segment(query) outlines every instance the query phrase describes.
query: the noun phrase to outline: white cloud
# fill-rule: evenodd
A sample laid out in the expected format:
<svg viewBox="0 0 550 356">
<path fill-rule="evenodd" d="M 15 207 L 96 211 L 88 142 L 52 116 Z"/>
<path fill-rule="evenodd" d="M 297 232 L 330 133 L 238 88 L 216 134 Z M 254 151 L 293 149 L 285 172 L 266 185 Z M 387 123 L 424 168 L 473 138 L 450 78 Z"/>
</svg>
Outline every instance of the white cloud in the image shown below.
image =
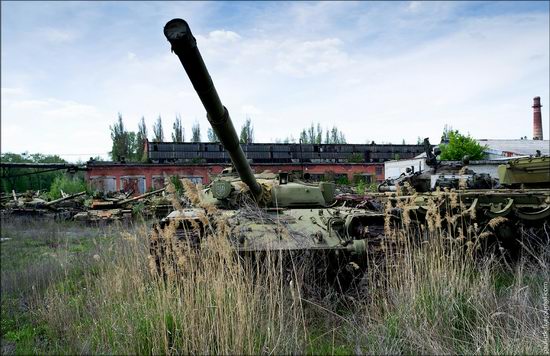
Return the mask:
<svg viewBox="0 0 550 356">
<path fill-rule="evenodd" d="M 218 42 L 233 42 L 237 41 L 241 39 L 241 36 L 235 32 L 231 31 L 221 30 L 210 31 L 208 38 L 212 40 Z"/>
<path fill-rule="evenodd" d="M 22 95 L 26 92 L 21 88 L 11 87 L 2 87 L 1 90 L 1 95 L 4 96 L 17 96 Z"/>
<path fill-rule="evenodd" d="M 45 28 L 40 31 L 43 38 L 48 41 L 56 44 L 63 43 L 69 43 L 74 41 L 78 37 L 76 33 L 71 31 L 54 28 Z"/>
<path fill-rule="evenodd" d="M 331 70 L 343 67 L 352 63 L 346 53 L 340 49 L 342 46 L 342 41 L 336 38 L 327 38 L 327 39 L 299 42 L 291 40 L 281 43 L 278 47 L 277 62 L 274 68 L 279 72 L 293 76 L 300 77 L 325 73 Z"/>
<path fill-rule="evenodd" d="M 21 152 L 27 151 L 54 154 L 59 154 L 64 158 L 72 161 L 80 159 L 85 160 L 92 156 L 107 152 L 110 148 L 110 144 L 107 121 L 106 116 L 93 106 L 72 101 L 68 101 L 51 98 L 9 98 L 2 103 L 2 151 Z"/>
<path fill-rule="evenodd" d="M 253 105 L 246 104 L 246 105 L 241 106 L 241 108 L 240 113 L 245 116 L 248 115 L 254 115 L 254 116 L 263 114 L 262 110 L 261 110 Z"/>
<path fill-rule="evenodd" d="M 312 122 L 320 122 L 324 128 L 336 125 L 345 132 L 349 142 L 382 141 L 401 142 L 402 137 L 411 144 L 419 136 L 438 141 L 444 123 L 478 137 L 516 138 L 531 133 L 531 98 L 539 94 L 546 108 L 549 97 L 548 14 L 521 14 L 484 17 L 452 17 L 455 5 L 446 3 L 424 3 L 413 13 L 407 12 L 409 4 L 388 5 L 353 3 L 290 3 L 250 19 L 250 27 L 240 27 L 238 22 L 210 25 L 214 11 L 195 18 L 192 29 L 223 103 L 229 109 L 236 128 L 241 126 L 247 114 L 252 118 L 256 139 L 261 142 L 294 135 Z M 136 130 L 139 119 L 144 116 L 150 132 L 153 123 L 160 113 L 168 137 L 176 113 L 180 113 L 188 137 L 194 120 L 199 120 L 204 134 L 208 125 L 204 110 L 179 61 L 160 33 L 165 16 L 150 31 L 156 35 L 146 39 L 142 37 L 149 29 L 133 36 L 131 31 L 126 31 L 133 23 L 131 19 L 117 33 L 125 32 L 124 40 L 101 37 L 107 51 L 58 50 L 52 60 L 75 57 L 71 70 L 47 72 L 42 66 L 42 57 L 35 67 L 45 74 L 33 80 L 2 80 L 2 150 L 22 150 L 63 153 L 85 150 L 91 153 L 110 150 L 109 125 L 115 121 L 117 112 L 121 112 L 129 130 Z M 5 61 L 1 72 L 17 79 L 26 71 L 15 73 Z M 15 51 L 3 50 L 2 57 L 16 62 Z M 23 87 L 35 94 L 44 85 L 42 93 L 31 97 L 16 89 Z M 416 36 L 418 30 L 429 34 L 420 40 Z M 447 19 L 452 19 L 452 27 L 442 24 Z M 547 111 L 543 108 L 543 122 L 547 123 Z M 179 10 L 186 10 L 185 4 L 176 3 Z"/>
</svg>

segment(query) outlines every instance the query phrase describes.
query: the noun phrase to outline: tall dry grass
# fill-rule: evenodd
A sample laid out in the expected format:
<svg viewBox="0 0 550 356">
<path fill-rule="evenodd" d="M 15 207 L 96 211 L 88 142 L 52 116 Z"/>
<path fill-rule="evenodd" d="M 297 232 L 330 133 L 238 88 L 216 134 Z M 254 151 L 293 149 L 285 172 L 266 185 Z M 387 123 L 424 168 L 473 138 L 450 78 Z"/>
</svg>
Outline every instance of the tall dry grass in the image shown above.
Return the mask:
<svg viewBox="0 0 550 356">
<path fill-rule="evenodd" d="M 495 228 L 507 220 L 503 218 L 493 218 L 483 226 L 478 226 L 473 212 L 460 205 L 455 192 L 451 192 L 450 199 L 444 200 L 442 194 L 429 201 L 426 219 L 421 225 L 409 216 L 415 197 L 397 204 L 404 216 L 397 225 L 386 224 L 386 235 L 388 239 L 388 251 L 383 260 L 383 268 L 370 268 L 368 275 L 371 285 L 378 285 L 379 289 L 371 290 L 372 296 L 362 307 L 365 315 L 359 323 L 374 342 L 370 347 L 363 350 L 378 353 L 471 354 L 540 354 L 548 352 L 548 331 L 544 319 L 549 311 L 544 311 L 545 285 L 549 280 L 550 248 L 548 234 L 541 230 L 543 235 L 538 242 L 545 241 L 542 245 L 528 247 L 526 242 L 517 260 L 509 260 L 507 251 L 487 249 L 487 241 L 493 241 Z M 392 205 L 388 204 L 386 212 L 389 216 Z M 523 236 L 515 236 L 520 241 Z"/>
<path fill-rule="evenodd" d="M 47 324 L 55 335 L 56 352 L 74 353 L 143 354 L 244 354 L 333 353 L 336 349 L 346 353 L 505 354 L 539 354 L 548 352 L 545 336 L 544 285 L 548 280 L 550 248 L 546 245 L 525 254 L 517 261 L 507 260 L 497 253 L 480 256 L 479 251 L 496 226 L 505 222 L 494 220 L 485 226 L 475 225 L 471 212 L 460 206 L 458 198 L 447 201 L 446 215 L 439 214 L 442 202 L 436 197 L 430 204 L 424 225 L 416 224 L 412 214 L 412 201 L 399 203 L 404 215 L 397 226 L 388 219 L 386 253 L 369 261 L 361 296 L 313 300 L 302 292 L 308 276 L 301 276 L 301 265 L 290 271 L 277 253 L 258 259 L 242 259 L 234 253 L 228 241 L 223 221 L 217 221 L 218 232 L 202 242 L 199 250 L 175 240 L 175 224 L 155 236 L 168 244 L 170 263 L 165 265 L 163 276 L 159 276 L 149 256 L 148 229 L 144 227 L 133 232 L 121 232 L 121 238 L 100 246 L 89 259 L 88 268 L 76 278 L 68 270 L 63 280 L 50 284 L 45 296 L 34 303 L 33 310 L 37 319 Z M 336 348 L 338 341 L 343 348 Z"/>
<path fill-rule="evenodd" d="M 225 354 L 290 353 L 303 351 L 305 341 L 304 326 L 298 290 L 284 281 L 280 259 L 268 257 L 260 263 L 247 263 L 234 254 L 225 235 L 212 236 L 202 244 L 200 250 L 182 247 L 174 251 L 174 267 L 170 262 L 163 275 L 156 274 L 156 266 L 148 266 L 147 232 L 143 231 L 135 235 L 123 233 L 123 239 L 96 256 L 97 266 L 76 282 L 70 279 L 50 290 L 40 314 L 69 344 L 68 352 L 83 353 L 150 353 L 155 354 L 176 353 Z M 169 226 L 157 237 L 175 243 L 175 230 Z"/>
</svg>

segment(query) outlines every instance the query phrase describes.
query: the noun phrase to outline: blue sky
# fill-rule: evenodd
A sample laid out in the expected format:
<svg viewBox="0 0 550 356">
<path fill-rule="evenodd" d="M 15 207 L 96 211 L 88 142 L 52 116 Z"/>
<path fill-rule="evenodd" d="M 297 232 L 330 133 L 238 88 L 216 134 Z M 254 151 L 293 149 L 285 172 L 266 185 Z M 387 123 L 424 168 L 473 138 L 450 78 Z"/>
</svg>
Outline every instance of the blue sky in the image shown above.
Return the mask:
<svg viewBox="0 0 550 356">
<path fill-rule="evenodd" d="M 249 115 L 254 123 L 256 140 L 263 143 L 297 134 L 312 122 L 319 122 L 326 128 L 337 125 L 352 143 L 376 142 L 415 143 L 418 137 L 428 137 L 437 143 L 445 124 L 478 138 L 517 138 L 532 135 L 532 97 L 541 95 L 545 139 L 550 137 L 548 114 L 550 109 L 549 2 L 165 2 L 2 2 L 1 28 L 2 152 L 37 152 L 61 154 L 69 160 L 86 159 L 91 155 L 106 155 L 110 148 L 109 128 L 120 111 L 128 128 L 136 131 L 139 118 L 144 115 L 151 135 L 153 121 L 161 114 L 167 137 L 176 114 L 181 114 L 188 139 L 193 123 L 200 122 L 204 140 L 207 127 L 204 110 L 162 32 L 163 25 L 172 18 L 181 17 L 189 22 L 222 99 L 238 128 Z"/>
</svg>

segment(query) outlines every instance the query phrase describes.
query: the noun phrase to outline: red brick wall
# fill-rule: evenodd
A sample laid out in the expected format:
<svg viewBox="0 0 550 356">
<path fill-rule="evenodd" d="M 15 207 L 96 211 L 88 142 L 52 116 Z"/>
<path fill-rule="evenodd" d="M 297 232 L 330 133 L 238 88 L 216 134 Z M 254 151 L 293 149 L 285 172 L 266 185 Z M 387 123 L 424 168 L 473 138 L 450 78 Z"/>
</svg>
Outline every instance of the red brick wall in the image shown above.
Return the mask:
<svg viewBox="0 0 550 356">
<path fill-rule="evenodd" d="M 144 176 L 147 191 L 153 187 L 153 176 L 167 176 L 178 175 L 184 177 L 198 177 L 202 178 L 202 183 L 207 184 L 228 165 L 157 165 L 153 164 L 143 165 L 108 164 L 104 165 L 97 163 L 92 165 L 88 165 L 88 170 L 86 174 L 88 181 L 93 177 L 116 177 L 116 190 L 123 189 L 120 178 L 124 176 Z M 382 181 L 384 177 L 383 163 L 355 164 L 312 164 L 308 163 L 303 165 L 305 171 L 311 174 L 323 174 L 329 172 L 336 174 L 346 174 L 351 182 L 355 174 L 367 174 L 375 176 L 377 181 Z M 253 169 L 257 174 L 267 169 L 273 172 L 284 171 L 301 170 L 302 166 L 298 164 L 290 164 L 256 165 L 252 164 Z M 378 175 L 376 169 L 378 167 Z"/>
</svg>

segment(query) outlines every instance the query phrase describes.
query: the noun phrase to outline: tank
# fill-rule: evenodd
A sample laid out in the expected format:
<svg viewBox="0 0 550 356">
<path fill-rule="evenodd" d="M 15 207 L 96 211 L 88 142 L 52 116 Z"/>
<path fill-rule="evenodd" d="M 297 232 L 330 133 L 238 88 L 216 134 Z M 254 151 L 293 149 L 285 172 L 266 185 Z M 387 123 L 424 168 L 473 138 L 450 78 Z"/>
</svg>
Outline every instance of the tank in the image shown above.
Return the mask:
<svg viewBox="0 0 550 356">
<path fill-rule="evenodd" d="M 512 158 L 507 163 L 498 166 L 498 178 L 485 174 L 477 174 L 468 168 L 469 160 L 467 156 L 460 162 L 446 162 L 436 160 L 440 150 L 434 147 L 425 138 L 426 170 L 414 172 L 412 168 L 395 179 L 388 179 L 378 186 L 378 200 L 382 196 L 394 206 L 398 206 L 400 201 L 414 201 L 414 208 L 410 210 L 414 219 L 421 224 L 426 223 L 426 214 L 432 202 L 438 200 L 442 218 L 446 216 L 451 205 L 458 204 L 476 218 L 465 221 L 466 225 L 474 222 L 480 226 L 486 226 L 492 219 L 499 218 L 504 222 L 494 234 L 495 240 L 502 246 L 508 246 L 511 250 L 520 248 L 519 237 L 527 230 L 531 231 L 531 237 L 540 241 L 548 240 L 547 230 L 550 217 L 550 156 Z"/>
<path fill-rule="evenodd" d="M 227 168 L 204 189 L 196 193 L 201 196 L 191 206 L 173 211 L 156 225 L 150 239 L 151 253 L 159 270 L 163 269 L 163 257 L 167 252 L 168 239 L 163 232 L 169 226 L 175 227 L 177 239 L 199 248 L 202 241 L 216 234 L 219 227 L 215 222 L 224 221 L 224 229 L 228 229 L 227 235 L 232 247 L 240 253 L 267 251 L 312 251 L 325 254 L 329 259 L 360 266 L 367 252 L 383 235 L 384 218 L 383 213 L 335 206 L 335 183 L 323 182 L 316 184 L 308 183 L 288 172 L 253 172 L 239 143 L 238 137 L 228 111 L 222 104 L 188 24 L 183 19 L 175 19 L 168 22 L 164 28 L 164 33 L 184 68 L 207 113 L 207 119 L 231 159 L 233 166 Z"/>
</svg>

